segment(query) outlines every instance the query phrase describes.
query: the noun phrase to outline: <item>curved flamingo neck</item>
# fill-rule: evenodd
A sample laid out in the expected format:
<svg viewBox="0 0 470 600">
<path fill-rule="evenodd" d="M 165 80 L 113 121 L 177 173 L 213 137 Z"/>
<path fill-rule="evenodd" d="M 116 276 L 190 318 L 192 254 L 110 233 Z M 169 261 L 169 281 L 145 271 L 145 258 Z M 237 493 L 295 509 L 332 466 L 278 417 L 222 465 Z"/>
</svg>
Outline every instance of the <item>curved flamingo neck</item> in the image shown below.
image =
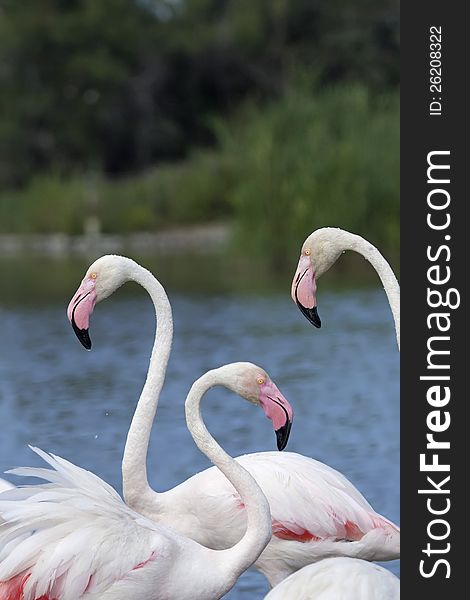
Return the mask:
<svg viewBox="0 0 470 600">
<path fill-rule="evenodd" d="M 150 495 L 154 504 L 156 493 L 150 487 L 148 482 L 146 462 L 152 425 L 154 420 L 171 350 L 173 334 L 173 324 L 171 306 L 163 287 L 149 271 L 135 263 L 128 279 L 140 284 L 149 294 L 154 304 L 157 323 L 154 343 L 151 355 L 147 377 L 134 413 L 127 437 L 122 463 L 123 493 L 125 500 L 129 505 L 134 506 Z"/>
<path fill-rule="evenodd" d="M 387 296 L 394 320 L 398 349 L 400 349 L 400 287 L 395 275 L 390 265 L 375 246 L 359 235 L 353 234 L 344 230 L 339 229 L 335 231 L 337 237 L 337 241 L 341 246 L 341 250 L 351 250 L 360 254 L 371 263 L 379 276 Z"/>
<path fill-rule="evenodd" d="M 247 529 L 241 540 L 232 547 L 225 550 L 215 551 L 225 564 L 237 577 L 255 562 L 270 540 L 272 532 L 269 505 L 260 487 L 251 475 L 244 468 L 225 452 L 208 431 L 202 418 L 200 406 L 203 395 L 211 388 L 218 385 L 227 387 L 227 379 L 226 366 L 208 372 L 196 381 L 191 388 L 185 403 L 186 420 L 188 428 L 197 446 L 223 473 L 238 492 L 246 510 L 247 520 Z"/>
</svg>

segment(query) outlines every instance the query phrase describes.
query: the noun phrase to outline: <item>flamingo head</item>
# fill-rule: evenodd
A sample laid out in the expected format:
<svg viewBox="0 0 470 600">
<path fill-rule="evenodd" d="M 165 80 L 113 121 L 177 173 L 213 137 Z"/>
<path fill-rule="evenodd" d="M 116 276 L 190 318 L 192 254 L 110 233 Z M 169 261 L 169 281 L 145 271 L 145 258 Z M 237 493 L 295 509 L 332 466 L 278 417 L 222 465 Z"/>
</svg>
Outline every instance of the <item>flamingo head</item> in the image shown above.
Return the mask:
<svg viewBox="0 0 470 600">
<path fill-rule="evenodd" d="M 125 282 L 129 279 L 129 269 L 125 267 L 135 264 L 131 259 L 114 255 L 105 255 L 96 260 L 88 269 L 78 289 L 72 298 L 67 309 L 67 316 L 79 340 L 86 349 L 91 349 L 91 340 L 89 334 L 89 323 L 95 304 L 108 297 Z"/>
<path fill-rule="evenodd" d="M 228 377 L 225 378 L 224 385 L 248 401 L 262 408 L 267 418 L 271 420 L 276 434 L 278 450 L 283 450 L 286 446 L 288 441 L 293 420 L 293 410 L 290 404 L 264 370 L 251 363 L 240 362 L 225 366 L 229 369 Z"/>
<path fill-rule="evenodd" d="M 304 316 L 317 328 L 321 328 L 321 321 L 317 309 L 316 291 L 318 278 L 329 269 L 341 253 L 341 247 L 337 242 L 335 232 L 340 231 L 333 228 L 322 228 L 313 232 L 305 241 L 302 247 L 299 262 L 292 282 L 291 291 L 292 298 Z"/>
</svg>

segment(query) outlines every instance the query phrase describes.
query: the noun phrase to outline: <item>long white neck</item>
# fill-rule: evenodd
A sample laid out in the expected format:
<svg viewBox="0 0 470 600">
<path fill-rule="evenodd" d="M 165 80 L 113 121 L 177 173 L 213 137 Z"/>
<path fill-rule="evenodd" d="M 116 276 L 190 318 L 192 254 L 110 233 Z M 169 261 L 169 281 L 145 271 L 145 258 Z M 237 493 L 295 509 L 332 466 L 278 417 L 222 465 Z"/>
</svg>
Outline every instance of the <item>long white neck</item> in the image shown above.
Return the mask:
<svg viewBox="0 0 470 600">
<path fill-rule="evenodd" d="M 135 263 L 128 279 L 135 281 L 147 290 L 154 304 L 157 323 L 154 343 L 146 380 L 136 407 L 127 437 L 122 464 L 123 494 L 126 502 L 130 505 L 134 505 L 151 496 L 154 504 L 157 495 L 148 484 L 146 462 L 151 430 L 164 380 L 171 349 L 173 334 L 173 324 L 171 307 L 167 296 L 163 287 L 149 271 Z"/>
<path fill-rule="evenodd" d="M 224 562 L 237 577 L 255 562 L 270 540 L 272 532 L 269 505 L 261 489 L 255 480 L 244 468 L 225 452 L 209 433 L 201 417 L 200 405 L 203 395 L 213 386 L 226 384 L 222 368 L 208 372 L 194 383 L 187 397 L 185 405 L 187 426 L 197 446 L 222 472 L 232 484 L 238 492 L 246 510 L 247 520 L 247 529 L 241 540 L 231 548 L 217 552 Z"/>
<path fill-rule="evenodd" d="M 376 271 L 380 278 L 386 293 L 392 313 L 394 321 L 398 347 L 400 350 L 400 289 L 399 284 L 392 269 L 389 264 L 375 246 L 360 236 L 340 229 L 338 231 L 338 242 L 340 242 L 343 250 L 352 250 L 362 255 L 365 259 L 369 261 Z"/>
</svg>

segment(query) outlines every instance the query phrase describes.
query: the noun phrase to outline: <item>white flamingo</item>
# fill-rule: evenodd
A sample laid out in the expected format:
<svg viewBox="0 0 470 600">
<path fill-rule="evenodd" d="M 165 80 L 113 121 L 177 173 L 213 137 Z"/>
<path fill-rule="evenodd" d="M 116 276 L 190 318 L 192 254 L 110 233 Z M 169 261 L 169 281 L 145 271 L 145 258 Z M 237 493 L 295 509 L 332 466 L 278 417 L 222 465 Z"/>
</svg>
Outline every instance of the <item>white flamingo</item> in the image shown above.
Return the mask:
<svg viewBox="0 0 470 600">
<path fill-rule="evenodd" d="M 152 298 L 157 316 L 157 328 L 147 377 L 128 433 L 123 461 L 123 490 L 126 503 L 138 512 L 155 521 L 164 523 L 209 548 L 224 549 L 238 542 L 246 529 L 246 515 L 241 501 L 233 488 L 216 468 L 209 468 L 168 491 L 159 494 L 151 489 L 147 480 L 146 461 L 151 429 L 164 379 L 172 341 L 172 317 L 170 304 L 162 286 L 151 273 L 130 259 L 116 256 L 105 256 L 97 260 L 88 270 L 78 290 L 69 304 L 68 314 L 77 335 L 87 348 L 91 346 L 88 330 L 90 316 L 95 303 L 107 297 L 126 281 L 133 280 L 143 286 Z M 370 560 L 391 560 L 399 557 L 399 528 L 375 512 L 361 494 L 342 474 L 319 462 L 295 453 L 262 452 L 242 456 L 235 459 L 254 476 L 269 501 L 272 516 L 273 538 L 254 565 L 265 575 L 272 586 L 303 566 L 325 557 L 338 555 L 357 556 Z M 283 448 L 286 443 L 293 414 L 279 396 L 279 404 L 271 407 L 277 411 L 274 424 L 278 438 L 278 447 Z"/>
<path fill-rule="evenodd" d="M 292 284 L 291 296 L 301 311 L 316 328 L 320 327 L 321 323 L 317 310 L 316 292 L 317 286 L 317 279 L 331 267 L 343 252 L 349 249 L 360 254 L 371 263 L 381 280 L 387 296 L 394 320 L 398 347 L 400 347 L 400 289 L 396 278 L 389 264 L 375 246 L 360 236 L 338 228 L 325 227 L 314 231 L 304 242 L 301 250 L 301 254 Z"/>
<path fill-rule="evenodd" d="M 13 470 L 12 474 L 38 477 L 48 482 L 44 485 L 30 486 L 7 492 L 0 497 L 0 515 L 4 520 L 0 532 L 0 599 L 5 600 L 79 600 L 83 598 L 101 600 L 217 600 L 229 591 L 239 577 L 257 558 L 271 537 L 271 521 L 268 503 L 260 488 L 250 474 L 224 451 L 207 431 L 200 413 L 200 402 L 206 391 L 215 386 L 224 386 L 256 405 L 261 405 L 268 415 L 278 416 L 277 398 L 283 397 L 264 371 L 251 363 L 233 363 L 208 372 L 194 383 L 187 397 L 185 406 L 187 425 L 198 447 L 230 481 L 244 505 L 248 524 L 242 538 L 231 548 L 224 550 L 209 549 L 163 525 L 151 521 L 126 506 L 114 489 L 95 475 L 61 458 L 33 449 L 54 469 L 26 468 Z"/>
<path fill-rule="evenodd" d="M 358 559 L 341 557 L 325 559 L 304 568 L 288 577 L 267 594 L 264 600 L 400 600 L 400 580 L 389 571 L 378 565 Z"/>
</svg>

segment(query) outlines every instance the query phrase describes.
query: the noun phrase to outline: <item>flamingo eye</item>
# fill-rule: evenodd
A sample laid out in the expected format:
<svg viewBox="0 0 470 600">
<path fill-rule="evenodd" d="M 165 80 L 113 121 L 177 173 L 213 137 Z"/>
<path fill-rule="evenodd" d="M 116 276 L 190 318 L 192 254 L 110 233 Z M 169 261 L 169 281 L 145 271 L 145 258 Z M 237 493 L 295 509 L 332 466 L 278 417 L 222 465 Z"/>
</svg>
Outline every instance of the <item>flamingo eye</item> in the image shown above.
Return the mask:
<svg viewBox="0 0 470 600">
<path fill-rule="evenodd" d="M 259 377 L 257 380 L 258 384 L 262 385 L 263 384 L 265 383 L 265 379 L 263 377 Z"/>
<path fill-rule="evenodd" d="M 97 278 L 97 274 L 98 273 L 94 272 L 90 274 L 90 278 L 94 280 Z"/>
<path fill-rule="evenodd" d="M 311 253 L 310 249 L 306 249 L 304 252 L 305 255 L 308 256 L 311 254 Z"/>
</svg>

